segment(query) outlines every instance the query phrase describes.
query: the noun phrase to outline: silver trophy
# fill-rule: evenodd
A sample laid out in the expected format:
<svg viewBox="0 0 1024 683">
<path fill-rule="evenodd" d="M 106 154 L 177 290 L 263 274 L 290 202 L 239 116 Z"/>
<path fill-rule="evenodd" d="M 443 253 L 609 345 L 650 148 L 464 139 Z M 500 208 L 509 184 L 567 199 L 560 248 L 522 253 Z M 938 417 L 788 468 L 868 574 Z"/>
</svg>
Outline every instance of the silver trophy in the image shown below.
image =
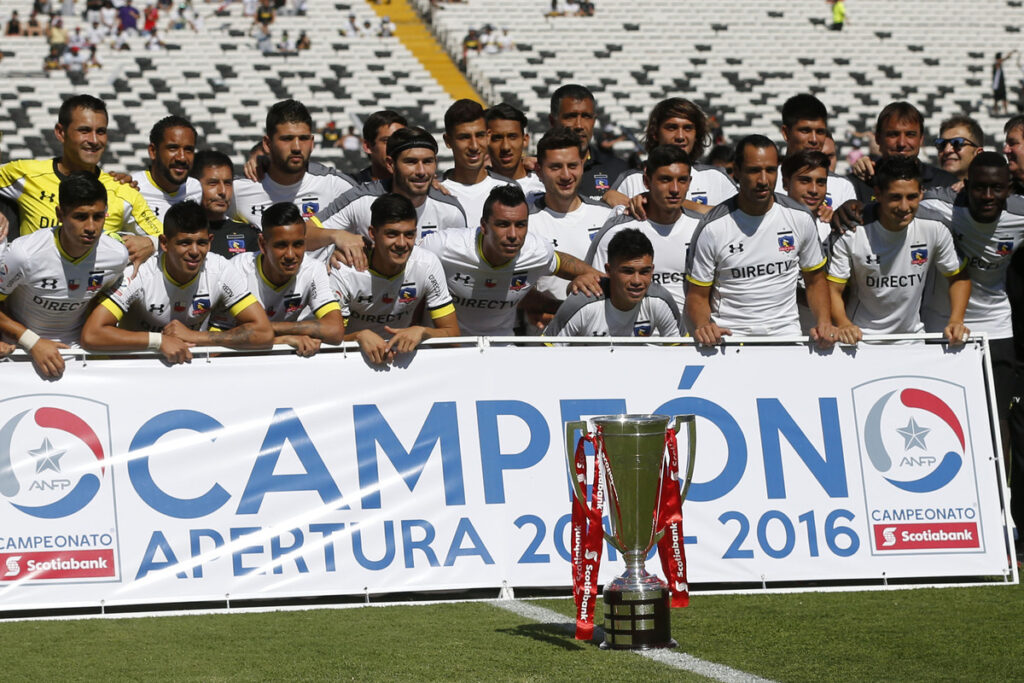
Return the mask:
<svg viewBox="0 0 1024 683">
<path fill-rule="evenodd" d="M 661 579 L 645 570 L 645 557 L 665 532 L 656 533 L 657 512 L 660 506 L 661 479 L 666 451 L 666 433 L 670 423 L 678 434 L 683 423 L 688 425 L 688 453 L 685 479 L 680 500 L 685 500 L 692 477 L 696 443 L 694 415 L 672 417 L 652 414 L 625 414 L 595 417 L 590 420 L 602 432 L 606 456 L 601 468 L 605 484 L 606 509 L 612 532 L 603 534 L 609 543 L 622 554 L 626 567 L 625 573 L 603 587 L 605 641 L 600 645 L 604 649 L 644 649 L 674 647 L 678 644 L 671 636 L 668 586 Z M 570 474 L 574 472 L 575 434 L 577 430 L 588 433 L 588 421 L 565 422 L 567 456 Z M 584 484 L 571 475 L 574 494 L 581 503 L 586 503 Z"/>
</svg>

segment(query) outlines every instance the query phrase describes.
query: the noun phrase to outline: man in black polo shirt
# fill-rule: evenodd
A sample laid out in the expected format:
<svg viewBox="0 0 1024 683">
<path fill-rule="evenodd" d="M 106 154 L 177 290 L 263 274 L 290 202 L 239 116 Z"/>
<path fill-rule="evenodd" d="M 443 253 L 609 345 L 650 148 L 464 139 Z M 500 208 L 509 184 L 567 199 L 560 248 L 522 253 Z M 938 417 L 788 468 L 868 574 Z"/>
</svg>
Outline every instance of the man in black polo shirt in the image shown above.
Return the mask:
<svg viewBox="0 0 1024 683">
<path fill-rule="evenodd" d="M 198 179 L 202 190 L 201 205 L 209 223 L 211 242 L 210 251 L 226 258 L 230 258 L 239 253 L 259 251 L 258 238 L 260 230 L 251 225 L 232 220 L 229 215 L 233 197 L 234 165 L 228 156 L 216 150 L 204 150 L 195 154 L 191 174 Z"/>
<path fill-rule="evenodd" d="M 568 84 L 557 89 L 551 96 L 549 121 L 552 127 L 564 126 L 573 130 L 582 139 L 585 159 L 583 172 L 578 193 L 595 201 L 600 200 L 611 185 L 628 167 L 626 163 L 611 152 L 602 150 L 598 145 L 593 144 L 593 133 L 596 120 L 595 115 L 596 102 L 593 93 L 585 87 L 577 84 Z"/>
</svg>

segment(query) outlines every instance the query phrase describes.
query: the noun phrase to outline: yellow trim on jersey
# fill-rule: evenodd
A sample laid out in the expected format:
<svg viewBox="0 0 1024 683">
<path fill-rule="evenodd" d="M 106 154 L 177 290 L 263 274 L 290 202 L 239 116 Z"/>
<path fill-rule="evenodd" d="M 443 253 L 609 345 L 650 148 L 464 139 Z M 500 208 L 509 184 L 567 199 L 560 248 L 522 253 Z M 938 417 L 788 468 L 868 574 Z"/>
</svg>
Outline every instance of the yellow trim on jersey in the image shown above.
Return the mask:
<svg viewBox="0 0 1024 683">
<path fill-rule="evenodd" d="M 179 186 L 178 191 L 171 193 L 169 193 L 157 184 L 153 178 L 149 169 L 146 169 L 144 173 L 146 178 L 154 188 L 170 197 L 177 197 L 179 192 L 185 187 L 185 183 Z"/>
<path fill-rule="evenodd" d="M 826 278 L 829 281 L 834 282 L 838 284 L 846 284 L 848 281 L 848 279 L 832 275 L 827 275 Z"/>
<path fill-rule="evenodd" d="M 946 277 L 952 277 L 960 273 L 964 270 L 969 260 L 965 257 L 962 261 L 959 266 L 956 270 L 949 273 L 941 273 Z"/>
<path fill-rule="evenodd" d="M 392 276 L 388 276 L 380 272 L 373 268 L 372 264 L 374 253 L 374 248 L 371 246 L 368 258 L 369 263 L 368 268 L 370 275 L 390 281 L 404 275 L 405 271 L 404 267 L 397 273 Z"/>
<path fill-rule="evenodd" d="M 445 316 L 451 314 L 455 313 L 455 309 L 453 303 L 449 303 L 435 310 L 430 310 L 430 315 L 432 320 L 436 320 Z"/>
<path fill-rule="evenodd" d="M 561 260 L 558 252 L 556 251 L 554 252 L 555 260 L 555 272 L 559 271 L 561 268 Z"/>
<path fill-rule="evenodd" d="M 3 302 L 8 296 L 9 295 L 0 293 L 0 302 Z"/>
<path fill-rule="evenodd" d="M 698 280 L 687 274 L 685 277 L 686 280 L 692 284 L 699 286 L 710 287 L 715 283 L 713 282 L 705 282 Z"/>
<path fill-rule="evenodd" d="M 256 297 L 250 293 L 246 295 L 234 305 L 230 307 L 229 312 L 234 316 L 236 316 L 251 305 L 257 303 L 258 303 Z"/>
<path fill-rule="evenodd" d="M 341 311 L 341 307 L 337 301 L 331 301 L 326 303 L 314 312 L 315 316 L 319 319 L 325 317 L 329 313 L 333 311 Z"/>
<path fill-rule="evenodd" d="M 123 317 L 125 313 L 114 301 L 109 298 L 104 298 L 100 303 L 100 305 L 112 313 L 117 321 L 120 321 Z"/>
<path fill-rule="evenodd" d="M 498 265 L 491 264 L 484 254 L 482 248 L 482 239 L 483 235 L 481 230 L 478 227 L 476 241 L 477 253 L 483 263 L 493 269 L 497 270 L 511 265 L 515 260 L 514 258 L 509 260 L 502 264 Z"/>
<path fill-rule="evenodd" d="M 76 259 L 67 254 L 60 242 L 59 236 L 60 228 L 58 228 L 53 230 L 54 239 L 58 252 L 63 259 L 75 265 L 81 263 L 95 248 L 99 242 L 98 238 L 94 245 L 81 256 Z"/>
<path fill-rule="evenodd" d="M 202 266 L 200 270 L 195 276 L 185 283 L 180 284 L 168 273 L 166 266 L 166 259 L 165 255 L 161 255 L 160 259 L 161 269 L 166 279 L 179 289 L 185 289 L 195 282 L 202 270 Z"/>
<path fill-rule="evenodd" d="M 807 268 L 801 268 L 802 272 L 812 272 L 817 270 L 825 266 L 829 258 L 825 257 L 820 263 L 814 266 Z"/>
<path fill-rule="evenodd" d="M 295 275 L 280 286 L 274 285 L 265 274 L 262 267 L 263 254 L 259 253 L 256 258 L 257 266 L 257 271 L 260 277 L 265 284 L 276 292 L 280 291 L 295 280 Z"/>
<path fill-rule="evenodd" d="M 323 225 L 321 221 L 314 215 L 306 219 L 310 222 L 315 226 L 319 228 L 323 229 Z"/>
</svg>

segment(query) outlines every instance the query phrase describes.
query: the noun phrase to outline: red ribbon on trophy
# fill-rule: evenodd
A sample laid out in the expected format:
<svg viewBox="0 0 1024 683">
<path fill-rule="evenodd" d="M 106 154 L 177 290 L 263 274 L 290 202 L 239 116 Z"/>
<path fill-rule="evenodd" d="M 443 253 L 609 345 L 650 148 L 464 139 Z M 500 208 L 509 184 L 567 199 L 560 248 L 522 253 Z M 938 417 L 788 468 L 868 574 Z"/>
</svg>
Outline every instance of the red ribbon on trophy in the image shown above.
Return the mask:
<svg viewBox="0 0 1024 683">
<path fill-rule="evenodd" d="M 603 549 L 603 531 L 602 520 L 604 485 L 601 475 L 601 463 L 604 450 L 602 432 L 599 426 L 594 437 L 585 432 L 577 444 L 575 455 L 575 475 L 583 491 L 587 491 L 585 442 L 590 442 L 594 448 L 594 475 L 589 508 L 574 495 L 571 520 L 572 535 L 573 590 L 577 613 L 575 638 L 581 640 L 591 640 L 594 628 L 594 608 L 598 593 L 597 589 L 598 575 Z"/>
<path fill-rule="evenodd" d="M 660 505 L 657 512 L 656 529 L 664 529 L 665 533 L 658 543 L 658 553 L 670 592 L 670 605 L 674 608 L 689 606 L 687 570 L 682 522 L 682 505 L 678 477 L 678 451 L 675 430 L 669 429 L 666 433 L 666 444 L 669 458 L 665 461 L 661 479 Z"/>
</svg>

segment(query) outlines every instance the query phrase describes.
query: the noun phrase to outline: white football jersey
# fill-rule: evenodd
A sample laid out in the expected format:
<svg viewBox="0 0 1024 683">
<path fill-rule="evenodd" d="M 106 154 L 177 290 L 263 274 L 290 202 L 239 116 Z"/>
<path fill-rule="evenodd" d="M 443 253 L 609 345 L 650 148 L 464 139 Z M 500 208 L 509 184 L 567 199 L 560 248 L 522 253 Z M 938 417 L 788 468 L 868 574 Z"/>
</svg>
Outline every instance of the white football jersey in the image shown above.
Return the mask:
<svg viewBox="0 0 1024 683">
<path fill-rule="evenodd" d="M 542 194 L 546 191 L 543 183 L 537 174 L 529 171 L 523 178 L 515 179 L 522 189 L 525 195 L 529 198 L 533 196 Z"/>
<path fill-rule="evenodd" d="M 580 196 L 582 202 L 578 208 L 568 213 L 557 212 L 546 205 L 544 193 L 534 198 L 529 218 L 529 232 L 548 240 L 557 251 L 571 255 L 581 260 L 585 259 L 594 237 L 614 214 L 614 210 L 602 203 Z M 552 275 L 541 277 L 536 286 L 539 291 L 558 300 L 566 300 L 567 281 Z"/>
<path fill-rule="evenodd" d="M 229 266 L 244 278 L 247 288 L 263 306 L 271 322 L 295 322 L 299 320 L 303 312 L 308 310 L 317 318 L 321 318 L 332 310 L 341 310 L 330 283 L 327 271 L 320 261 L 304 258 L 295 276 L 281 286 L 274 286 L 263 273 L 263 253 L 248 252 L 229 259 Z M 216 326 L 223 328 L 234 326 L 230 319 L 222 326 L 219 318 Z"/>
<path fill-rule="evenodd" d="M 559 267 L 558 257 L 552 244 L 528 231 L 524 244 L 517 257 L 500 266 L 494 266 L 487 262 L 482 253 L 482 232 L 477 229 L 441 231 L 425 238 L 420 247 L 436 254 L 440 259 L 455 306 L 462 336 L 509 336 L 513 334 L 517 304 L 541 276 L 555 273 Z"/>
<path fill-rule="evenodd" d="M 829 172 L 827 176 L 826 195 L 824 204 L 832 208 L 838 208 L 848 201 L 857 199 L 855 188 L 849 180 L 833 173 Z M 783 186 L 783 176 L 780 164 L 778 172 L 775 193 L 785 194 L 785 190 Z"/>
<path fill-rule="evenodd" d="M 343 264 L 331 271 L 330 282 L 341 305 L 346 322 L 346 333 L 369 329 L 386 339 L 391 335 L 385 331 L 385 325 L 396 329 L 408 327 L 415 323 L 413 315 L 423 300 L 431 318 L 435 320 L 455 312 L 451 296 L 446 285 L 444 271 L 436 255 L 421 248 L 414 248 L 402 272 L 392 277 L 383 276 L 372 269 L 360 271 Z"/>
<path fill-rule="evenodd" d="M 75 260 L 65 253 L 59 242 L 59 228 L 40 230 L 20 237 L 12 242 L 0 262 L 0 301 L 5 301 L 8 315 L 41 337 L 72 345 L 78 345 L 81 330 L 90 309 L 89 304 L 94 297 L 118 285 L 129 262 L 128 252 L 118 238 L 103 232 L 91 250 Z"/>
<path fill-rule="evenodd" d="M 227 312 L 235 316 L 257 301 L 249 290 L 244 277 L 230 266 L 228 260 L 216 254 L 208 253 L 199 273 L 186 283 L 177 283 L 166 271 L 164 254 L 143 264 L 137 276 L 110 292 L 100 303 L 112 313 L 122 326 L 131 329 L 159 332 L 174 319 L 193 330 L 201 329 L 214 312 Z"/>
<path fill-rule="evenodd" d="M 495 173 L 488 171 L 487 175 L 481 182 L 471 185 L 466 185 L 455 181 L 447 177 L 442 180 L 442 185 L 457 199 L 464 210 L 470 228 L 480 226 L 484 204 L 492 189 L 498 186 L 517 183 L 515 181 Z M 446 176 L 451 176 L 449 172 Z"/>
<path fill-rule="evenodd" d="M 737 194 L 736 185 L 720 167 L 698 164 L 694 164 L 691 168 L 691 180 L 686 199 L 705 205 L 719 205 Z M 643 174 L 642 170 L 634 169 L 621 175 L 613 188 L 631 198 L 647 191 L 643 181 Z"/>
<path fill-rule="evenodd" d="M 711 308 L 714 322 L 740 336 L 763 336 L 800 335 L 800 330 L 795 293 L 801 271 L 813 271 L 825 265 L 826 259 L 818 234 L 815 220 L 806 207 L 783 195 L 775 194 L 773 205 L 764 216 L 751 216 L 739 210 L 735 199 L 717 207 L 703 217 L 692 238 L 686 278 L 692 284 L 711 287 Z"/>
<path fill-rule="evenodd" d="M 638 229 L 650 240 L 654 249 L 654 276 L 652 282 L 662 286 L 672 294 L 679 312 L 682 313 L 685 302 L 685 281 L 688 251 L 696 228 L 703 215 L 684 210 L 679 219 L 672 225 L 656 223 L 650 220 L 639 220 L 623 215 L 612 218 L 594 238 L 585 259 L 591 266 L 603 272 L 608 261 L 608 246 L 612 238 L 619 232 L 628 228 Z M 681 318 L 680 326 L 686 330 L 685 321 Z"/>
<path fill-rule="evenodd" d="M 376 199 L 391 191 L 391 180 L 364 184 L 350 190 L 324 208 L 312 219 L 315 224 L 327 229 L 340 229 L 369 237 L 369 228 L 371 221 L 371 206 Z M 457 199 L 431 188 L 423 204 L 416 208 L 417 216 L 417 242 L 425 236 L 438 230 L 467 227 L 466 215 Z"/>
<path fill-rule="evenodd" d="M 263 211 L 275 203 L 284 202 L 292 202 L 299 208 L 303 218 L 309 219 L 340 196 L 357 185 L 356 181 L 347 175 L 318 163 L 311 162 L 304 176 L 299 182 L 289 185 L 281 185 L 272 180 L 268 173 L 259 184 L 245 178 L 235 178 L 234 183 L 234 193 L 233 206 L 229 212 L 236 220 L 260 227 Z"/>
<path fill-rule="evenodd" d="M 173 205 L 186 200 L 192 200 L 200 202 L 202 198 L 202 190 L 199 180 L 189 176 L 175 193 L 167 193 L 155 183 L 149 170 L 144 170 L 131 174 L 131 178 L 139 185 L 139 191 L 154 214 L 159 220 L 163 221 L 167 211 Z"/>
<path fill-rule="evenodd" d="M 949 231 L 939 222 L 917 218 L 901 231 L 889 231 L 876 221 L 844 234 L 834 241 L 828 267 L 828 280 L 846 284 L 849 295 L 846 310 L 848 318 L 866 333 L 885 334 L 916 333 L 924 330 L 920 312 L 927 272 L 934 269 L 943 276 L 951 276 L 961 271 L 965 263 L 957 254 Z"/>
<path fill-rule="evenodd" d="M 608 284 L 606 279 L 601 282 L 605 292 L 604 296 L 597 298 L 580 293 L 570 295 L 560 307 L 554 318 L 544 330 L 544 336 L 593 336 L 632 337 L 665 336 L 681 336 L 679 325 L 680 312 L 676 306 L 673 296 L 663 287 L 652 283 L 643 299 L 627 312 L 615 307 L 608 296 Z"/>
<path fill-rule="evenodd" d="M 957 249 L 967 260 L 967 268 L 973 286 L 963 322 L 974 332 L 984 332 L 992 339 L 1012 338 L 1013 334 L 1010 305 L 1005 290 L 1006 273 L 1013 253 L 1024 240 L 1024 199 L 1011 195 L 1006 208 L 996 223 L 982 224 L 971 218 L 964 191 L 961 197 L 947 187 L 927 191 L 921 203 L 918 215 L 941 221 L 951 232 Z M 931 278 L 928 282 L 922 314 L 926 332 L 941 332 L 947 323 L 950 312 L 947 283 L 944 278 Z"/>
</svg>

